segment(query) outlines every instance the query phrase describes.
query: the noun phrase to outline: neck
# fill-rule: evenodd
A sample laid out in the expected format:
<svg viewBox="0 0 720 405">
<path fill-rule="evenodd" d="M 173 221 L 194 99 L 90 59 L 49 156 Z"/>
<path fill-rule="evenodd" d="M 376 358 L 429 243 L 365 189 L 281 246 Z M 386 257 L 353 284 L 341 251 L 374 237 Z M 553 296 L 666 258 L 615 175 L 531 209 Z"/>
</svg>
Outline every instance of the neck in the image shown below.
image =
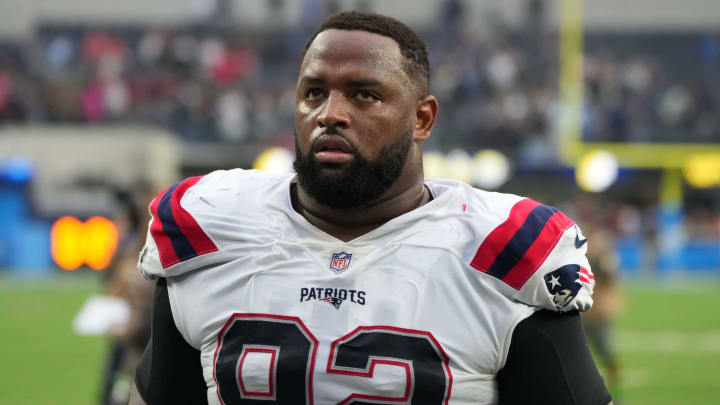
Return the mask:
<svg viewBox="0 0 720 405">
<path fill-rule="evenodd" d="M 353 209 L 339 209 L 326 206 L 319 203 L 294 182 L 292 192 L 294 209 L 304 217 L 312 224 L 325 232 L 341 240 L 347 242 L 375 229 L 392 219 L 423 205 L 430 200 L 430 194 L 423 182 L 423 177 L 421 174 L 417 179 L 403 186 L 402 182 L 396 183 L 375 201 L 367 206 Z"/>
</svg>

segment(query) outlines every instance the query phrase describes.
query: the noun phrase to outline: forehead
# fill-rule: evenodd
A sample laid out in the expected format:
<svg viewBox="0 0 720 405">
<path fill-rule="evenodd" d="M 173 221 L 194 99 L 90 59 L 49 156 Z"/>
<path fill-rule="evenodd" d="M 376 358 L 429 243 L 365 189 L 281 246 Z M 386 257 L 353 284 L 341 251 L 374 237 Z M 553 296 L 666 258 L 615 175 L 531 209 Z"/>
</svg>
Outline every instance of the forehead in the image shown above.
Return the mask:
<svg viewBox="0 0 720 405">
<path fill-rule="evenodd" d="M 329 29 L 318 34 L 313 41 L 307 51 L 301 67 L 301 75 L 313 75 L 319 73 L 326 69 L 336 74 L 345 67 L 373 71 L 388 74 L 404 74 L 403 66 L 404 58 L 400 51 L 399 45 L 391 38 L 382 35 L 359 30 L 349 31 L 345 30 Z"/>
</svg>

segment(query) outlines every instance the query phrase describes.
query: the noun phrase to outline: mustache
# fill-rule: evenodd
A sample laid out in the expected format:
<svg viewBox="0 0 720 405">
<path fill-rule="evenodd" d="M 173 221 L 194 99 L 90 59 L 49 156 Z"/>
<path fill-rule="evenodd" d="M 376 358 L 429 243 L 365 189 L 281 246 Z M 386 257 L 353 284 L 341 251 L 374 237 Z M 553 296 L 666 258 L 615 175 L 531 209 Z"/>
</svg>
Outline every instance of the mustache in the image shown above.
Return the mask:
<svg viewBox="0 0 720 405">
<path fill-rule="evenodd" d="M 337 126 L 329 126 L 320 134 L 323 135 L 337 135 L 342 137 L 347 140 L 344 135 L 343 131 L 339 130 Z"/>
<path fill-rule="evenodd" d="M 337 136 L 341 138 L 347 142 L 352 148 L 354 154 L 357 154 L 357 150 L 358 148 L 354 141 L 346 136 L 342 130 L 335 126 L 331 126 L 326 128 L 318 135 L 313 143 L 322 136 L 329 135 Z"/>
<path fill-rule="evenodd" d="M 357 157 L 363 158 L 358 151 L 358 147 L 354 141 L 346 136 L 344 132 L 336 127 L 326 127 L 321 133 L 314 137 L 314 138 L 309 146 L 308 154 L 307 155 L 301 150 L 299 142 L 299 138 L 297 128 L 293 129 L 293 142 L 295 147 L 296 157 L 303 156 L 309 156 L 314 146 L 315 142 L 323 136 L 327 135 L 331 135 L 340 137 L 344 140 L 350 145 L 352 149 L 352 153 Z"/>
<path fill-rule="evenodd" d="M 328 127 L 323 131 L 322 131 L 318 138 L 325 135 L 332 135 L 341 137 L 343 139 L 348 142 L 351 146 L 355 147 L 355 146 L 351 140 L 345 135 L 343 131 L 334 126 L 330 126 L 332 127 Z"/>
</svg>

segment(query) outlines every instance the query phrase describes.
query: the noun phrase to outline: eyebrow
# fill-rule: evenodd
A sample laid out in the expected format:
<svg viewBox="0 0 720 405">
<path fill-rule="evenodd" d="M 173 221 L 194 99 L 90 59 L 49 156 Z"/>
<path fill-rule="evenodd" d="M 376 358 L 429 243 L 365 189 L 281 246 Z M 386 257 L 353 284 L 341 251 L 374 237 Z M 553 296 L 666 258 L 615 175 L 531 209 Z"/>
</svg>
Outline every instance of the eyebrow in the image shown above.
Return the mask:
<svg viewBox="0 0 720 405">
<path fill-rule="evenodd" d="M 325 79 L 319 77 L 305 76 L 301 79 L 302 83 L 306 85 L 316 85 L 323 84 L 325 83 Z"/>
<path fill-rule="evenodd" d="M 353 87 L 379 87 L 383 85 L 379 82 L 380 81 L 369 79 L 357 79 L 355 80 L 350 80 L 349 79 L 348 84 Z"/>
<path fill-rule="evenodd" d="M 382 87 L 382 83 L 380 81 L 371 79 L 353 79 L 347 81 L 346 84 L 352 87 Z M 301 79 L 301 82 L 305 85 L 310 85 L 308 86 L 317 85 L 321 85 L 326 83 L 325 79 L 321 77 L 306 76 Z"/>
</svg>

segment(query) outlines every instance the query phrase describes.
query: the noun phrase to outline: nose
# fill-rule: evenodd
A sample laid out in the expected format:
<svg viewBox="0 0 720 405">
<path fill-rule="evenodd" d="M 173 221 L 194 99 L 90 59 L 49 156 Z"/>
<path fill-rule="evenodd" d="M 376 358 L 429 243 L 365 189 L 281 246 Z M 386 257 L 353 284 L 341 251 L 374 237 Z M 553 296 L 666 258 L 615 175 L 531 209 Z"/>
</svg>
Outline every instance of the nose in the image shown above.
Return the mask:
<svg viewBox="0 0 720 405">
<path fill-rule="evenodd" d="M 348 107 L 347 103 L 349 101 L 345 99 L 344 95 L 337 92 L 331 92 L 328 96 L 317 119 L 318 125 L 321 128 L 337 127 L 343 129 L 347 129 L 349 125 Z"/>
</svg>

